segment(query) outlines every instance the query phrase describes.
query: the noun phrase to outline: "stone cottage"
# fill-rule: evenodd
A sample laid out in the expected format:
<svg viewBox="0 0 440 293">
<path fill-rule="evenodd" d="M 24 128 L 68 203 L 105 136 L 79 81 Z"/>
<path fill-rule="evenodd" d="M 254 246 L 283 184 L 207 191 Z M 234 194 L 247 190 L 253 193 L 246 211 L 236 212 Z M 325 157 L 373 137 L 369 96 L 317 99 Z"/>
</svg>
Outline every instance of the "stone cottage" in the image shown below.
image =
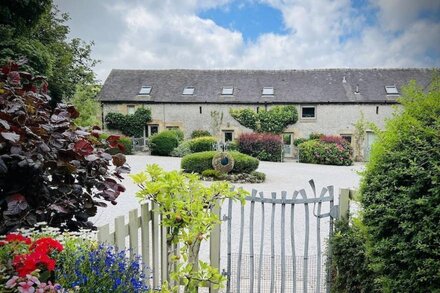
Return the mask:
<svg viewBox="0 0 440 293">
<path fill-rule="evenodd" d="M 145 125 L 145 135 L 148 136 L 166 129 L 177 128 L 183 130 L 187 138 L 195 129 L 203 129 L 215 134 L 223 141 L 231 141 L 241 133 L 252 131 L 240 125 L 229 115 L 230 108 L 249 107 L 257 111 L 276 105 L 296 105 L 298 112 L 298 122 L 285 130 L 284 137 L 287 157 L 294 138 L 306 137 L 313 132 L 342 136 L 351 142 L 354 131 L 354 125 L 363 115 L 366 121 L 372 122 L 380 128 L 384 126 L 385 119 L 392 115 L 403 86 L 413 79 L 423 86 L 427 86 L 431 79 L 432 71 L 427 69 L 333 69 L 311 70 L 122 70 L 114 69 L 108 76 L 98 97 L 102 107 L 102 120 L 109 112 L 119 112 L 125 114 L 134 113 L 138 107 L 149 107 L 152 112 L 152 120 Z M 369 147 L 374 139 L 373 132 L 367 131 L 364 147 L 365 155 L 368 157 Z"/>
</svg>

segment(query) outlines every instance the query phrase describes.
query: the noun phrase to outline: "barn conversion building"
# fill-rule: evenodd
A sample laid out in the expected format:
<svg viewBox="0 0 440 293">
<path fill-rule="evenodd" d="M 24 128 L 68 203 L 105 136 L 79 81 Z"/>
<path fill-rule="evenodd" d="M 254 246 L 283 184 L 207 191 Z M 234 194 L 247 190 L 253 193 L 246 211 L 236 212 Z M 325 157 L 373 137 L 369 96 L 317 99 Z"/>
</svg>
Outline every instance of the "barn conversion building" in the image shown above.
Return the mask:
<svg viewBox="0 0 440 293">
<path fill-rule="evenodd" d="M 241 133 L 252 131 L 240 125 L 229 114 L 230 108 L 249 107 L 257 111 L 277 105 L 294 105 L 298 111 L 298 122 L 285 130 L 285 145 L 291 145 L 294 138 L 306 137 L 313 132 L 334 135 L 343 135 L 348 141 L 352 138 L 356 121 L 363 115 L 366 121 L 372 122 L 381 128 L 387 118 L 391 116 L 404 85 L 413 80 L 425 87 L 431 80 L 432 70 L 426 69 L 334 69 L 312 70 L 122 70 L 116 69 L 111 71 L 98 97 L 101 103 L 103 119 L 109 112 L 119 112 L 125 114 L 134 113 L 138 107 L 149 107 L 152 112 L 152 120 L 145 125 L 146 137 L 169 128 L 180 128 L 188 138 L 193 130 L 202 129 L 213 132 L 213 124 L 218 124 L 218 137 L 224 141 L 232 140 Z M 374 139 L 374 134 L 368 130 L 366 135 L 365 150 L 367 155 L 369 147 Z"/>
</svg>

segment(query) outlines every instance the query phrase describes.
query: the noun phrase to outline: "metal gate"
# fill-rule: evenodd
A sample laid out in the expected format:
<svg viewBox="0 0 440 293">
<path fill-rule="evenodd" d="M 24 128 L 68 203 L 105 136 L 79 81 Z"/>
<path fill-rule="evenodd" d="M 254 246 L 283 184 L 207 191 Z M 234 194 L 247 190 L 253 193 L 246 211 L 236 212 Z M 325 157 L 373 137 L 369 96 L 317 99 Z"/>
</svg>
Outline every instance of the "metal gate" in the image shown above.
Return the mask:
<svg viewBox="0 0 440 293">
<path fill-rule="evenodd" d="M 326 256 L 331 248 L 327 246 L 326 252 L 324 238 L 331 236 L 333 229 L 333 220 L 337 215 L 337 210 L 334 204 L 334 187 L 330 186 L 323 188 L 319 196 L 317 197 L 314 181 L 309 181 L 314 197 L 308 197 L 304 188 L 289 195 L 284 191 L 279 194 L 272 192 L 270 197 L 265 197 L 263 192 L 253 190 L 251 195 L 246 198 L 247 205 L 233 205 L 232 199 L 228 203 L 228 212 L 224 219 L 227 223 L 227 242 L 226 269 L 224 273 L 227 277 L 227 283 L 226 292 L 330 292 L 329 258 L 326 262 Z M 239 224 L 236 217 L 240 214 Z"/>
</svg>

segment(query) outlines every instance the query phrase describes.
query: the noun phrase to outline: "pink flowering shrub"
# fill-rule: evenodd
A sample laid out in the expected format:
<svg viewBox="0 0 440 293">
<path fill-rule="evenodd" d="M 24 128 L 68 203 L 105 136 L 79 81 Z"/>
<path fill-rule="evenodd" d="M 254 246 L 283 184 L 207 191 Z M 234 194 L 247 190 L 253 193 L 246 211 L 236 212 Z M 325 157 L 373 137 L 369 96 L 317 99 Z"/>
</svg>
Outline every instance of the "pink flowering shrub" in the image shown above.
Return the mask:
<svg viewBox="0 0 440 293">
<path fill-rule="evenodd" d="M 319 139 L 315 139 L 307 141 L 302 143 L 298 145 L 299 151 L 299 161 L 305 163 L 309 163 L 331 165 L 343 165 L 348 166 L 352 164 L 352 149 L 349 143 L 339 136 L 330 136 L 322 135 Z"/>
<path fill-rule="evenodd" d="M 237 140 L 238 150 L 242 153 L 246 154 L 264 161 L 281 161 L 281 152 L 283 147 L 283 143 L 280 135 L 271 134 L 265 133 L 244 133 L 239 136 Z"/>
</svg>

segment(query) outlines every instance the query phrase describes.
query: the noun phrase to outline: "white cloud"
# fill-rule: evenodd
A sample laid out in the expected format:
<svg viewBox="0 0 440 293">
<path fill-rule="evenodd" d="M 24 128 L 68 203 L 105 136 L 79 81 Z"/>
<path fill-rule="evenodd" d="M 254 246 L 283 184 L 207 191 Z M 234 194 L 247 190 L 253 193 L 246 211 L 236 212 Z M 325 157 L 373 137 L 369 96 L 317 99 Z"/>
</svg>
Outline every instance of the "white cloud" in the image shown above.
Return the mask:
<svg viewBox="0 0 440 293">
<path fill-rule="evenodd" d="M 111 51 L 97 57 L 103 61 L 97 71 L 99 78 L 103 80 L 112 68 L 253 68 L 323 68 L 346 67 L 400 67 L 439 66 L 440 23 L 432 20 L 420 18 L 421 13 L 427 10 L 440 9 L 438 2 L 425 0 L 419 1 L 401 1 L 371 0 L 371 6 L 377 9 L 377 24 L 366 23 L 366 17 L 350 6 L 350 0 L 260 0 L 280 10 L 288 33 L 284 35 L 271 34 L 263 34 L 255 42 L 245 42 L 242 33 L 218 26 L 213 21 L 199 18 L 196 13 L 201 10 L 216 7 L 223 7 L 232 0 L 189 0 L 185 1 L 155 0 L 125 4 L 107 4 L 114 17 L 119 17 L 124 25 L 124 31 Z M 435 52 L 435 59 L 426 52 Z M 100 40 L 95 40 L 98 49 Z"/>
</svg>

